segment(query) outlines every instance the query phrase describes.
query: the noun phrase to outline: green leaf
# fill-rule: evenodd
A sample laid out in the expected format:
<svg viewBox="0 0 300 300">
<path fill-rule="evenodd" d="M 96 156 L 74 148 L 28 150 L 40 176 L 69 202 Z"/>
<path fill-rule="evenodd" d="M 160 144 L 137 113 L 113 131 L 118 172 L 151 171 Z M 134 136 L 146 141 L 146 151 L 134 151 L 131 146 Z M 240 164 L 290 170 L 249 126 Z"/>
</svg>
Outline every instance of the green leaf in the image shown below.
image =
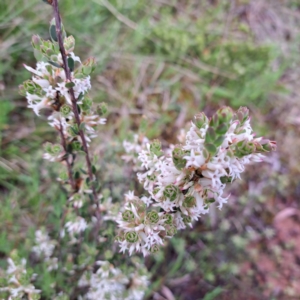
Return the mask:
<svg viewBox="0 0 300 300">
<path fill-rule="evenodd" d="M 61 65 L 57 63 L 52 61 L 49 61 L 47 62 L 54 66 L 58 68 L 63 68 Z"/>
<path fill-rule="evenodd" d="M 95 174 L 96 174 L 96 170 L 97 171 L 95 166 L 93 164 L 92 166 L 92 173 Z"/>
<path fill-rule="evenodd" d="M 69 69 L 70 69 L 70 72 L 73 72 L 74 70 L 75 63 L 72 57 L 68 57 L 67 61 Z"/>
<path fill-rule="evenodd" d="M 214 144 L 208 143 L 207 144 L 206 142 L 205 147 L 209 153 L 214 155 L 217 151 L 217 149 Z"/>
<path fill-rule="evenodd" d="M 55 25 L 51 25 L 50 28 L 49 32 L 50 34 L 51 39 L 56 42 L 58 41 L 57 36 L 56 30 L 56 26 Z"/>
<path fill-rule="evenodd" d="M 220 124 L 216 129 L 216 133 L 220 135 L 222 135 L 226 133 L 228 129 L 228 128 L 227 124 L 223 123 L 224 124 Z"/>
<path fill-rule="evenodd" d="M 67 88 L 71 88 L 75 86 L 75 83 L 71 82 L 66 83 L 65 85 Z"/>
<path fill-rule="evenodd" d="M 77 100 L 79 103 L 83 98 L 83 93 L 81 92 L 78 97 Z"/>
<path fill-rule="evenodd" d="M 81 124 L 80 122 L 79 130 L 82 130 L 82 132 L 85 128 L 85 124 L 83 121 Z"/>
<path fill-rule="evenodd" d="M 223 143 L 225 136 L 220 136 L 212 143 L 217 147 L 221 146 L 222 142 Z"/>
<path fill-rule="evenodd" d="M 80 170 L 83 174 L 87 175 L 87 173 L 84 169 L 80 168 Z"/>
<path fill-rule="evenodd" d="M 216 135 L 214 129 L 211 127 L 210 126 L 207 130 L 205 140 L 206 143 L 213 143 L 216 138 Z"/>
</svg>

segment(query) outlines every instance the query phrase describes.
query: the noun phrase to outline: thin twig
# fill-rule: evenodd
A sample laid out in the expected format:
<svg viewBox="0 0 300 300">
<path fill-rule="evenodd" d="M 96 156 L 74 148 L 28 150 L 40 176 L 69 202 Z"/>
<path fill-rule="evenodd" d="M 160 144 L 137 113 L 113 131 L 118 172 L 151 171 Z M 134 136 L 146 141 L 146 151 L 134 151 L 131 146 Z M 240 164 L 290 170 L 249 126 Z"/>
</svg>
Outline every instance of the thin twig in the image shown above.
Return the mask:
<svg viewBox="0 0 300 300">
<path fill-rule="evenodd" d="M 67 156 L 65 160 L 66 161 L 68 174 L 69 182 L 71 186 L 73 192 L 76 192 L 76 187 L 72 172 L 72 167 L 69 161 L 68 156 Z M 68 155 L 66 142 L 65 137 L 63 132 L 63 128 L 61 124 L 60 123 L 59 133 L 60 131 L 61 140 L 61 144 L 66 154 L 67 155 Z"/>
<path fill-rule="evenodd" d="M 68 67 L 66 51 L 65 50 L 62 35 L 62 29 L 60 13 L 59 14 L 58 0 L 53 0 L 52 3 L 53 8 L 56 27 L 56 31 L 59 47 L 63 62 L 63 66 L 66 76 L 67 81 L 72 82 L 71 73 L 69 67 Z M 94 178 L 92 167 L 87 144 L 86 139 L 84 133 L 82 129 L 79 129 L 79 133 L 82 143 L 83 149 L 85 153 L 85 157 L 89 179 L 91 183 L 91 188 L 93 193 L 94 203 L 96 204 L 97 208 L 96 214 L 98 219 L 100 219 L 99 210 L 99 205 L 97 200 L 97 196 L 95 188 L 93 184 Z M 79 114 L 77 104 L 77 100 L 72 86 L 69 91 L 72 103 L 72 108 L 78 128 L 80 128 L 81 120 Z"/>
</svg>

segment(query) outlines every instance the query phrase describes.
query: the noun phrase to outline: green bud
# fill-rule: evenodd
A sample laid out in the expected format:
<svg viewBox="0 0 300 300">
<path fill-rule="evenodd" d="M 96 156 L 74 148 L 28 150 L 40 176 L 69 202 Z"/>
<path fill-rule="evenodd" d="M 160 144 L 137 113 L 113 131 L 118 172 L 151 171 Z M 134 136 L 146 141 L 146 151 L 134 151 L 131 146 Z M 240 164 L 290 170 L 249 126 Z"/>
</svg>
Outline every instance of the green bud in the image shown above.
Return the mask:
<svg viewBox="0 0 300 300">
<path fill-rule="evenodd" d="M 159 246 L 156 244 L 150 248 L 150 252 L 153 253 L 157 253 L 159 250 Z"/>
<path fill-rule="evenodd" d="M 134 243 L 138 241 L 139 240 L 139 236 L 138 236 L 137 232 L 133 231 L 129 232 L 128 231 L 125 235 L 125 237 L 126 241 L 130 243 Z"/>
<path fill-rule="evenodd" d="M 79 73 L 80 72 L 87 76 L 91 74 L 95 69 L 96 63 L 94 58 L 90 58 L 88 59 L 84 62 L 83 63 L 79 69 Z"/>
<path fill-rule="evenodd" d="M 75 40 L 73 36 L 70 36 L 64 39 L 64 45 L 65 49 L 67 52 L 68 53 L 73 52 L 74 50 L 75 44 Z"/>
<path fill-rule="evenodd" d="M 165 222 L 163 223 L 171 225 L 173 224 L 173 218 L 171 214 L 167 214 L 165 215 L 164 216 Z"/>
<path fill-rule="evenodd" d="M 187 208 L 191 208 L 195 206 L 196 204 L 196 200 L 195 198 L 191 196 L 188 196 L 184 199 L 183 206 Z"/>
<path fill-rule="evenodd" d="M 65 117 L 69 116 L 72 111 L 72 108 L 68 105 L 64 104 L 60 109 L 60 113 L 61 113 L 63 117 Z"/>
<path fill-rule="evenodd" d="M 46 142 L 43 146 L 45 152 L 50 153 L 52 153 L 52 144 L 48 142 Z"/>
<path fill-rule="evenodd" d="M 186 225 L 187 224 L 191 223 L 192 220 L 190 216 L 183 215 L 183 221 Z"/>
<path fill-rule="evenodd" d="M 129 210 L 125 210 L 122 214 L 122 217 L 124 221 L 129 222 L 133 221 L 134 220 L 134 216 L 133 212 Z"/>
<path fill-rule="evenodd" d="M 28 80 L 22 83 L 24 84 L 19 86 L 19 91 L 21 95 L 26 96 L 27 91 L 29 94 L 41 96 L 45 93 L 44 92 L 40 86 L 31 80 Z"/>
<path fill-rule="evenodd" d="M 107 104 L 103 102 L 102 103 L 101 102 L 99 106 L 98 104 L 97 111 L 97 112 L 99 116 L 103 116 L 106 115 L 107 111 L 108 111 L 107 106 Z"/>
<path fill-rule="evenodd" d="M 40 46 L 42 42 L 41 38 L 37 35 L 33 35 L 32 38 L 32 47 L 35 49 L 39 50 L 40 48 Z"/>
<path fill-rule="evenodd" d="M 240 107 L 236 114 L 237 119 L 239 120 L 240 124 L 242 124 L 248 119 L 249 115 L 249 109 L 246 107 Z"/>
<path fill-rule="evenodd" d="M 216 112 L 217 116 L 218 114 L 219 124 L 225 123 L 229 123 L 232 119 L 233 115 L 233 112 L 231 108 L 229 107 L 224 107 L 220 109 Z"/>
<path fill-rule="evenodd" d="M 67 181 L 69 179 L 68 176 L 67 172 L 65 171 L 64 171 L 59 174 L 59 178 L 63 181 Z"/>
<path fill-rule="evenodd" d="M 81 109 L 85 112 L 89 112 L 92 106 L 92 100 L 89 98 L 85 97 L 82 101 L 82 104 L 80 105 Z M 79 99 L 78 101 L 80 101 Z"/>
<path fill-rule="evenodd" d="M 68 129 L 68 133 L 72 136 L 74 137 L 78 135 L 79 135 L 79 128 L 77 124 L 73 124 L 75 125 L 69 127 Z"/>
<path fill-rule="evenodd" d="M 189 154 L 190 152 L 191 151 L 184 150 L 178 146 L 177 148 L 176 146 L 172 152 L 172 159 L 175 166 L 178 170 L 182 170 L 186 165 L 186 159 L 182 158 L 185 156 Z"/>
<path fill-rule="evenodd" d="M 59 154 L 62 150 L 62 146 L 58 144 L 55 144 L 52 146 L 51 153 L 55 155 L 55 154 Z"/>
<path fill-rule="evenodd" d="M 201 112 L 201 113 L 198 114 L 194 116 L 194 123 L 197 127 L 199 129 L 203 128 L 204 126 L 208 124 L 208 119 L 205 114 Z"/>
<path fill-rule="evenodd" d="M 82 149 L 82 144 L 78 141 L 74 141 L 71 143 L 72 149 L 72 150 L 77 151 L 81 151 Z"/>
<path fill-rule="evenodd" d="M 161 143 L 160 141 L 156 139 L 156 140 L 153 141 L 150 145 L 150 151 L 157 156 L 160 156 L 164 153 L 161 150 Z"/>
<path fill-rule="evenodd" d="M 172 201 L 174 201 L 177 197 L 179 193 L 179 190 L 177 186 L 173 185 L 168 185 L 167 187 L 166 185 L 164 192 L 163 191 L 164 196 Z"/>
<path fill-rule="evenodd" d="M 159 216 L 157 212 L 155 211 L 150 211 L 152 212 L 148 212 L 147 217 L 148 221 L 152 224 L 156 224 L 159 220 Z"/>
<path fill-rule="evenodd" d="M 169 227 L 166 231 L 166 235 L 169 236 L 174 236 L 177 232 L 177 230 L 175 226 L 172 225 L 170 226 Z"/>
</svg>

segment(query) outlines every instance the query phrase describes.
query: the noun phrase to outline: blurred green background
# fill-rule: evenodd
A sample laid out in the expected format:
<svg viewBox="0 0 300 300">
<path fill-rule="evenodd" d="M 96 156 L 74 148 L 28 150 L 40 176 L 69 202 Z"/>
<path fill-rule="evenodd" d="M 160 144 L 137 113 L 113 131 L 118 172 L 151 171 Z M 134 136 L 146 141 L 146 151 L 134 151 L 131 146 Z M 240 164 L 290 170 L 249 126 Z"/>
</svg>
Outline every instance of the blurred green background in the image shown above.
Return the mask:
<svg viewBox="0 0 300 300">
<path fill-rule="evenodd" d="M 214 211 L 195 225 L 194 229 L 181 232 L 158 254 L 144 260 L 152 275 L 148 299 L 300 299 L 300 212 L 299 208 L 300 186 L 300 105 L 299 92 L 300 0 L 238 0 L 232 1 L 212 0 L 208 1 L 190 0 L 91 0 L 60 0 L 60 6 L 63 22 L 67 33 L 77 38 L 75 51 L 83 60 L 93 55 L 99 65 L 92 77 L 92 95 L 95 102 L 107 102 L 109 109 L 108 124 L 102 127 L 93 149 L 100 169 L 102 186 L 116 201 L 122 201 L 124 192 L 131 188 L 143 191 L 135 181 L 135 176 L 122 161 L 122 141 L 131 137 L 133 132 L 145 131 L 146 137 L 160 139 L 164 146 L 177 142 L 177 136 L 196 112 L 203 111 L 210 116 L 219 106 L 228 105 L 235 109 L 241 106 L 249 107 L 255 132 L 279 143 L 277 152 L 268 156 L 265 163 L 248 167 L 241 181 L 234 183 L 227 191 L 232 194 L 229 203 L 222 211 Z M 27 107 L 26 99 L 18 95 L 18 85 L 31 76 L 21 64 L 35 66 L 35 61 L 30 43 L 32 34 L 38 34 L 45 39 L 49 38 L 48 28 L 52 13 L 51 8 L 40 0 L 26 0 L 20 1 L 2 0 L 0 4 L 0 195 L 1 202 L 0 217 L 0 267 L 5 267 L 5 258 L 16 247 L 25 257 L 32 246 L 32 235 L 39 226 L 56 226 L 67 197 L 56 180 L 59 169 L 42 159 L 42 143 L 55 140 L 55 132 L 47 125 L 45 117 L 38 118 Z"/>
</svg>

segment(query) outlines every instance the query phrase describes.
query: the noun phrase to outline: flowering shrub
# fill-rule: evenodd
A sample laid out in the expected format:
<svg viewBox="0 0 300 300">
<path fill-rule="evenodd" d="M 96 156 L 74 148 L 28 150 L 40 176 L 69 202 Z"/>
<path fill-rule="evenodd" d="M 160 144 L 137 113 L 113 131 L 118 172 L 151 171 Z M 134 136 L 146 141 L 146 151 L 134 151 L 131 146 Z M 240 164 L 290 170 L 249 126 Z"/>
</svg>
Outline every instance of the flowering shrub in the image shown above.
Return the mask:
<svg viewBox="0 0 300 300">
<path fill-rule="evenodd" d="M 251 127 L 248 109 L 243 107 L 234 113 L 229 107 L 219 109 L 210 119 L 203 113 L 197 114 L 180 144 L 163 149 L 158 139 L 151 142 L 144 136 L 140 143 L 137 135 L 134 143 L 124 141 L 125 153 L 123 160 L 132 161 L 139 181 L 143 185 L 146 195 L 136 196 L 133 190 L 125 194 L 125 203 L 114 203 L 111 198 L 104 198 L 97 177 L 97 168 L 91 160 L 90 144 L 97 135 L 97 126 L 106 124 L 106 104 L 102 103 L 96 107 L 87 92 L 91 89 L 90 76 L 95 68 L 95 62 L 92 57 L 83 62 L 74 52 L 76 40 L 71 36 L 67 36 L 61 23 L 57 0 L 47 1 L 54 9 L 54 19 L 50 25 L 51 42 L 33 35 L 32 43 L 37 63 L 35 68 L 23 65 L 32 75 L 32 79 L 25 81 L 20 87 L 20 93 L 28 100 L 28 107 L 32 109 L 36 115 L 46 114 L 49 125 L 54 128 L 60 138 L 60 142 L 44 144 L 43 159 L 62 164 L 67 170 L 60 174 L 59 179 L 67 189 L 68 201 L 62 214 L 60 228 L 54 233 L 43 227 L 35 231 L 35 242 L 31 249 L 32 265 L 42 264 L 41 272 L 62 277 L 61 282 L 50 282 L 49 286 L 56 291 L 51 294 L 52 299 L 73 299 L 75 294 L 80 299 L 143 299 L 149 282 L 147 270 L 136 258 L 129 260 L 131 266 L 125 270 L 114 266 L 111 261 L 117 256 L 117 251 L 130 253 L 140 252 L 144 255 L 157 252 L 167 239 L 172 238 L 178 231 L 190 226 L 203 214 L 208 213 L 210 206 L 217 203 L 220 210 L 230 197 L 224 195 L 225 186 L 237 179 L 244 170 L 246 164 L 262 161 L 264 154 L 275 149 L 276 143 L 262 138 L 255 138 Z M 43 284 L 30 268 L 26 268 L 26 260 L 19 257 L 14 251 L 8 261 L 8 267 L 5 280 L 1 284 L 0 295 L 9 299 L 39 299 L 43 292 Z M 107 235 L 115 235 L 115 227 L 110 227 L 105 223 L 115 221 L 119 226 L 119 232 L 116 238 L 120 248 L 116 251 L 114 246 L 107 243 Z M 84 162 L 79 158 L 84 156 Z M 38 289 L 32 283 L 37 283 Z"/>
<path fill-rule="evenodd" d="M 237 179 L 244 170 L 246 164 L 263 161 L 263 154 L 275 149 L 277 143 L 261 138 L 255 138 L 250 123 L 248 108 L 242 107 L 235 114 L 229 107 L 219 109 L 209 120 L 204 113 L 196 115 L 185 137 L 185 142 L 162 151 L 159 141 L 155 141 L 147 144 L 143 143 L 144 149 L 138 152 L 138 160 L 145 171 L 137 174 L 138 179 L 150 196 L 136 197 L 132 191 L 125 195 L 126 204 L 124 211 L 119 215 L 118 222 L 121 229 L 118 238 L 122 252 L 128 250 L 131 255 L 133 251 L 142 252 L 145 256 L 150 252 L 157 252 L 160 245 L 164 245 L 164 240 L 173 236 L 178 230 L 185 229 L 187 225 L 192 227 L 192 221 L 197 221 L 202 214 L 208 213 L 211 204 L 216 202 L 221 210 L 223 203 L 227 203 L 229 196 L 223 197 L 225 186 Z M 127 153 L 133 152 L 140 149 L 125 141 L 124 145 Z"/>
</svg>

